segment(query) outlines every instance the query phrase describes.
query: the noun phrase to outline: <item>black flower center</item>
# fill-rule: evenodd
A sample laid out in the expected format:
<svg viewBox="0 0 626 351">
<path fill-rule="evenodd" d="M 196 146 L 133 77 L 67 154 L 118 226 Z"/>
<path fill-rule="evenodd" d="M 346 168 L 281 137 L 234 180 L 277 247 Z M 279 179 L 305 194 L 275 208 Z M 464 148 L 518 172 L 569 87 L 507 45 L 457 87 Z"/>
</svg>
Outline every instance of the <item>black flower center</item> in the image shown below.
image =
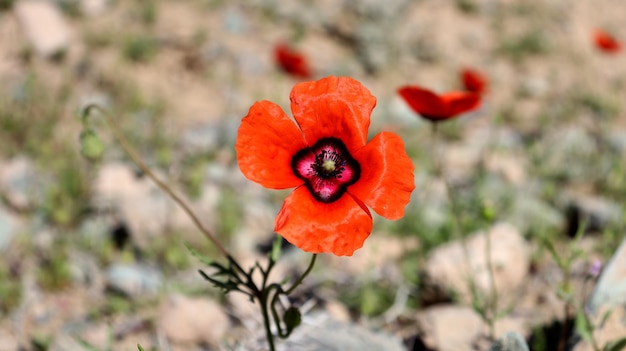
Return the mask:
<svg viewBox="0 0 626 351">
<path fill-rule="evenodd" d="M 342 141 L 336 138 L 331 137 L 318 140 L 312 147 L 305 148 L 297 152 L 292 158 L 291 164 L 294 174 L 305 182 L 305 184 L 315 199 L 321 202 L 329 203 L 335 201 L 340 198 L 346 190 L 348 186 L 353 184 L 360 178 L 360 167 L 358 163 L 350 154 Z"/>
</svg>

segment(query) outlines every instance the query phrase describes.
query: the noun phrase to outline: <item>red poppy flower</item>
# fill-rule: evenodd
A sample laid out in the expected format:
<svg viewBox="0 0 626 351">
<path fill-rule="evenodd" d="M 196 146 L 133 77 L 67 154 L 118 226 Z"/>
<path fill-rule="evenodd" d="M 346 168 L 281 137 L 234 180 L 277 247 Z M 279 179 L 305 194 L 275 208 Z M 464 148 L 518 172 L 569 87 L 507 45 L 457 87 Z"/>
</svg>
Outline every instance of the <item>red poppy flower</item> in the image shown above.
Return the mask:
<svg viewBox="0 0 626 351">
<path fill-rule="evenodd" d="M 280 44 L 275 47 L 274 53 L 276 61 L 280 68 L 287 73 L 295 77 L 302 78 L 310 78 L 312 75 L 306 57 L 302 54 L 294 50 L 285 44 Z"/>
<path fill-rule="evenodd" d="M 621 43 L 618 40 L 608 33 L 600 29 L 596 29 L 593 34 L 593 37 L 596 47 L 602 51 L 608 53 L 616 53 L 620 51 L 622 47 Z"/>
<path fill-rule="evenodd" d="M 464 68 L 461 72 L 461 77 L 463 85 L 466 91 L 468 91 L 480 94 L 486 92 L 487 88 L 487 81 L 483 74 L 482 74 L 476 70 L 469 68 Z"/>
<path fill-rule="evenodd" d="M 362 84 L 352 78 L 331 76 L 317 81 L 300 83 L 294 86 L 290 95 L 292 112 L 296 123 L 292 121 L 277 104 L 267 101 L 255 102 L 239 128 L 236 144 L 237 158 L 240 169 L 247 178 L 268 188 L 277 189 L 296 188 L 285 200 L 275 222 L 275 231 L 291 243 L 305 251 L 315 253 L 330 252 L 336 255 L 350 255 L 361 246 L 372 230 L 372 218 L 367 205 L 380 215 L 389 219 L 401 219 L 414 187 L 413 166 L 405 151 L 402 139 L 391 132 L 382 132 L 368 142 L 367 136 L 371 113 L 377 101 Z"/>
<path fill-rule="evenodd" d="M 438 95 L 428 90 L 415 86 L 404 86 L 397 91 L 400 95 L 414 111 L 426 119 L 435 122 L 451 119 L 465 112 L 470 111 L 480 106 L 480 95 L 472 92 L 452 92 L 441 95 Z"/>
</svg>

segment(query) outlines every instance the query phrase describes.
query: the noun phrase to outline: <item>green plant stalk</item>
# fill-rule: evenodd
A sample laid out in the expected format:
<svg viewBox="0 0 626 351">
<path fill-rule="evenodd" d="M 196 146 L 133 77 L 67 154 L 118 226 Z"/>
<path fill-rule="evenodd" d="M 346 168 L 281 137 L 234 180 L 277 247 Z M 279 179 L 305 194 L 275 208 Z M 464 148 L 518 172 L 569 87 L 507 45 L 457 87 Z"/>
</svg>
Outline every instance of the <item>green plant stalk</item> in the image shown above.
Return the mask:
<svg viewBox="0 0 626 351">
<path fill-rule="evenodd" d="M 459 205 L 457 200 L 452 190 L 450 183 L 444 173 L 441 158 L 438 154 L 439 152 L 438 147 L 439 143 L 438 122 L 431 122 L 433 143 L 434 147 L 435 172 L 443 181 L 446 188 L 446 193 L 452 209 L 456 234 L 461 240 L 461 245 L 466 266 L 470 269 L 469 252 L 467 238 L 462 229 L 461 216 Z M 497 292 L 495 284 L 495 277 L 491 253 L 491 235 L 489 229 L 486 230 L 487 260 L 486 264 L 491 282 L 492 294 L 490 302 L 486 302 L 481 308 L 490 309 L 488 314 L 486 310 L 481 312 L 483 319 L 487 322 L 489 329 L 489 336 L 493 341 L 495 338 L 495 321 L 497 313 Z M 468 280 L 473 301 L 478 301 L 478 290 L 473 276 L 468 274 Z"/>
<path fill-rule="evenodd" d="M 269 313 L 268 308 L 268 300 L 271 289 L 264 289 L 258 297 L 260 306 L 263 317 L 266 337 L 268 343 L 269 351 L 275 351 L 274 335 L 271 330 L 271 326 Z"/>
<path fill-rule="evenodd" d="M 237 287 L 236 290 L 242 292 L 250 297 L 258 300 L 263 318 L 266 337 L 270 351 L 275 351 L 274 335 L 271 330 L 270 308 L 278 330 L 279 337 L 287 337 L 290 333 L 289 327 L 286 333 L 283 333 L 275 306 L 279 295 L 288 295 L 303 282 L 304 278 L 310 274 L 316 261 L 317 254 L 313 254 L 308 267 L 289 289 L 283 290 L 280 284 L 268 284 L 269 275 L 276 262 L 271 255 L 267 268 L 263 269 L 257 262 L 257 266 L 263 275 L 261 288 L 257 287 L 252 277 L 254 268 L 246 272 L 228 252 L 212 233 L 201 223 L 199 219 L 187 204 L 166 184 L 157 177 L 141 159 L 134 150 L 117 125 L 114 124 L 109 113 L 96 105 L 90 105 L 85 108 L 83 115 L 83 123 L 85 123 L 92 109 L 98 110 L 102 115 L 104 120 L 123 149 L 136 164 L 159 188 L 170 196 L 185 212 L 192 220 L 196 226 L 218 249 L 226 258 L 234 269 L 230 268 L 229 273 L 237 285 L 246 286 L 248 292 Z M 219 282 L 200 271 L 204 278 L 215 283 Z M 274 297 L 270 299 L 272 290 L 276 290 Z M 245 281 L 241 278 L 240 274 L 245 277 Z"/>
<path fill-rule="evenodd" d="M 275 283 L 268 286 L 268 279 L 271 269 L 274 267 L 275 261 L 271 259 L 266 270 L 260 269 L 263 274 L 263 279 L 261 289 L 259 289 L 254 286 L 253 293 L 256 298 L 259 302 L 264 321 L 264 326 L 269 349 L 271 351 L 275 351 L 274 335 L 271 330 L 270 309 L 275 322 L 278 334 L 282 338 L 287 338 L 290 334 L 290 330 L 283 332 L 275 305 L 278 301 L 278 295 L 288 295 L 295 290 L 311 272 L 316 261 L 317 254 L 313 254 L 310 262 L 307 268 L 299 278 L 294 283 L 289 289 L 283 290 L 280 285 Z M 276 292 L 270 300 L 272 290 L 276 290 Z"/>
<path fill-rule="evenodd" d="M 491 285 L 491 289 L 490 304 L 491 313 L 488 317 L 489 335 L 492 340 L 495 340 L 495 321 L 498 309 L 498 296 L 496 284 L 495 280 L 495 276 L 493 264 L 492 253 L 491 230 L 487 228 L 486 233 L 486 247 L 487 261 L 486 263 Z"/>
<path fill-rule="evenodd" d="M 170 196 L 184 211 L 192 220 L 198 229 L 215 245 L 222 255 L 228 258 L 230 255 L 226 249 L 200 220 L 182 198 L 178 195 L 166 184 L 157 177 L 141 159 L 137 154 L 119 128 L 112 120 L 108 112 L 97 105 L 88 105 L 85 109 L 84 118 L 89 117 L 92 109 L 98 110 L 101 114 L 108 127 L 110 128 L 115 138 L 120 144 L 123 149 L 136 164 L 159 188 Z"/>
<path fill-rule="evenodd" d="M 431 122 L 433 143 L 434 147 L 433 156 L 435 163 L 435 174 L 442 179 L 446 188 L 446 193 L 452 209 L 456 234 L 461 240 L 461 244 L 466 267 L 470 268 L 469 252 L 466 235 L 463 233 L 461 219 L 461 215 L 458 202 L 452 191 L 452 188 L 448 180 L 443 171 L 443 166 L 440 158 L 438 124 L 437 122 Z M 473 295 L 475 290 L 475 282 L 471 274 L 468 278 L 470 283 L 470 287 Z"/>
<path fill-rule="evenodd" d="M 572 304 L 570 296 L 566 296 L 565 302 L 563 308 L 564 317 L 563 324 L 563 328 L 561 328 L 561 333 L 558 345 L 556 350 L 560 351 L 566 350 L 565 349 L 567 338 L 567 333 L 569 325 L 568 320 L 572 306 Z M 564 289 L 569 295 L 570 289 L 570 274 L 569 269 L 565 269 L 563 273 L 564 273 L 564 277 L 563 284 Z"/>
<path fill-rule="evenodd" d="M 318 254 L 313 254 L 310 262 L 309 265 L 305 271 L 300 277 L 290 288 L 285 291 L 285 294 L 289 295 L 296 288 L 302 283 L 305 278 L 309 275 L 313 268 L 316 261 L 317 255 Z"/>
</svg>

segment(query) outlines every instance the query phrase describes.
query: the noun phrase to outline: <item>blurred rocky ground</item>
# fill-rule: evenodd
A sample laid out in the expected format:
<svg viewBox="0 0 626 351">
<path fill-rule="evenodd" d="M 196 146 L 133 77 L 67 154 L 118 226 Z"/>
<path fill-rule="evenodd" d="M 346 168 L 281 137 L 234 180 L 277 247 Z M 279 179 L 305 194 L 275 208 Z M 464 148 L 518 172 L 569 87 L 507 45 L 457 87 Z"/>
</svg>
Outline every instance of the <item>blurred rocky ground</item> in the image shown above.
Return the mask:
<svg viewBox="0 0 626 351">
<path fill-rule="evenodd" d="M 91 118 L 106 146 L 103 158 L 95 164 L 80 155 L 81 108 L 94 103 L 109 111 L 144 160 L 181 195 L 238 258 L 248 265 L 264 259 L 273 239 L 273 221 L 286 193 L 270 192 L 246 180 L 239 172 L 233 147 L 239 122 L 254 101 L 268 99 L 288 109 L 290 88 L 299 80 L 280 70 L 272 55 L 277 44 L 287 43 L 307 56 L 315 79 L 329 75 L 349 75 L 363 82 L 379 100 L 372 116 L 372 133 L 389 129 L 402 135 L 415 164 L 416 188 L 405 218 L 395 223 L 376 219 L 375 231 L 353 258 L 322 255 L 314 271 L 293 296 L 303 312 L 303 325 L 277 347 L 282 350 L 592 350 L 587 340 L 574 328 L 578 305 L 598 327 L 593 336 L 602 345 L 625 335 L 626 271 L 624 204 L 626 197 L 626 53 L 606 54 L 594 47 L 592 32 L 601 27 L 626 42 L 626 15 L 613 0 L 419 0 L 222 1 L 218 0 L 0 0 L 0 350 L 136 350 L 139 343 L 146 350 L 264 350 L 261 315 L 243 294 L 224 296 L 196 272 L 206 268 L 187 251 L 186 244 L 212 258 L 222 259 L 195 228 L 191 220 L 129 160 L 96 115 Z M 436 146 L 429 129 L 397 96 L 397 87 L 412 83 L 440 92 L 462 89 L 458 73 L 466 66 L 483 72 L 490 83 L 480 109 L 441 127 L 442 138 Z M 277 280 L 303 272 L 309 256 L 286 245 L 276 271 Z M 454 213 L 445 184 L 434 170 L 439 161 L 458 202 L 463 240 L 454 235 Z"/>
</svg>

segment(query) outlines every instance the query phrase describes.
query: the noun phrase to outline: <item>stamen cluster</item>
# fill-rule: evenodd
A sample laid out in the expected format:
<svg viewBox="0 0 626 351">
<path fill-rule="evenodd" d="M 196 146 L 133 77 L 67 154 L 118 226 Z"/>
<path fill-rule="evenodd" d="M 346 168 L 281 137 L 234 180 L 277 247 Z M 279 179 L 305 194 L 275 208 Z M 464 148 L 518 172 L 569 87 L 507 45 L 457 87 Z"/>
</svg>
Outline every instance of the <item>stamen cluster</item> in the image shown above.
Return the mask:
<svg viewBox="0 0 626 351">
<path fill-rule="evenodd" d="M 342 179 L 342 173 L 345 169 L 347 163 L 345 159 L 338 153 L 334 151 L 323 150 L 315 156 L 315 162 L 311 166 L 312 175 L 325 179 L 335 178 Z"/>
</svg>

